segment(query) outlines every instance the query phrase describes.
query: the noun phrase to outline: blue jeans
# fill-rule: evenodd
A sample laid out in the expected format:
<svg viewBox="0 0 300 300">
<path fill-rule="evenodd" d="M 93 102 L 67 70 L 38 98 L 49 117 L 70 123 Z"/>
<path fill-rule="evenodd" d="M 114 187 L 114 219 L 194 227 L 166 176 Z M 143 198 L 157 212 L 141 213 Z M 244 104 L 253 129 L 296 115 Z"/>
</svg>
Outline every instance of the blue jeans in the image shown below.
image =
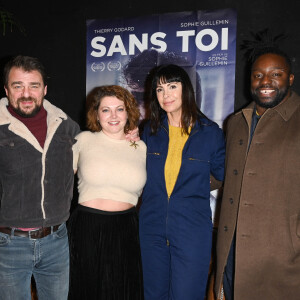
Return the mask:
<svg viewBox="0 0 300 300">
<path fill-rule="evenodd" d="M 41 239 L 34 239 L 5 234 L 0 232 L 0 300 L 26 300 L 31 299 L 30 283 L 32 275 L 34 276 L 39 300 L 64 300 L 68 298 L 69 276 L 69 254 L 68 239 L 66 225 L 62 224 L 57 231 Z"/>
</svg>

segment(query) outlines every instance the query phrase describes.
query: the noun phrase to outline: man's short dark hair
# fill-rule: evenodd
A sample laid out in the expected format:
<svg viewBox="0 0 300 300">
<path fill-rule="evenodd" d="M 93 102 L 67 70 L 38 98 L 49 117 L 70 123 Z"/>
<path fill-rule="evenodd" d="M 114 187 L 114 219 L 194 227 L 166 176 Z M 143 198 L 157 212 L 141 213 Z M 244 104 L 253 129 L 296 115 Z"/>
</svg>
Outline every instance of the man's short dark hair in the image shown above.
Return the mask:
<svg viewBox="0 0 300 300">
<path fill-rule="evenodd" d="M 48 84 L 47 83 L 47 76 L 44 67 L 40 61 L 36 58 L 27 56 L 19 55 L 18 55 L 8 62 L 6 64 L 4 68 L 3 74 L 4 86 L 7 87 L 8 85 L 8 80 L 9 74 L 12 68 L 14 67 L 23 69 L 26 72 L 37 71 L 41 74 L 44 85 Z"/>
</svg>

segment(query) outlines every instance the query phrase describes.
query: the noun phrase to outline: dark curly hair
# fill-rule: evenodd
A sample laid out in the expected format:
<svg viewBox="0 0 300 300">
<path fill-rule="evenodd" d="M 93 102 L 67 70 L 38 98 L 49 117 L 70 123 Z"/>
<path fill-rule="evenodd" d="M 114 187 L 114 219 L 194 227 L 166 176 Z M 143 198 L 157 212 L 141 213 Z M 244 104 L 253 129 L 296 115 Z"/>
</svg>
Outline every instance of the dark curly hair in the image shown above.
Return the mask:
<svg viewBox="0 0 300 300">
<path fill-rule="evenodd" d="M 279 44 L 281 41 L 287 38 L 287 36 L 283 34 L 279 34 L 274 36 L 270 29 L 266 28 L 256 33 L 251 33 L 252 37 L 252 40 L 244 40 L 242 46 L 241 44 L 241 49 L 244 50 L 249 62 L 251 67 L 257 59 L 261 56 L 265 54 L 276 54 L 283 57 L 285 59 L 290 71 L 292 71 L 292 65 L 290 57 L 286 53 L 280 49 Z"/>
</svg>

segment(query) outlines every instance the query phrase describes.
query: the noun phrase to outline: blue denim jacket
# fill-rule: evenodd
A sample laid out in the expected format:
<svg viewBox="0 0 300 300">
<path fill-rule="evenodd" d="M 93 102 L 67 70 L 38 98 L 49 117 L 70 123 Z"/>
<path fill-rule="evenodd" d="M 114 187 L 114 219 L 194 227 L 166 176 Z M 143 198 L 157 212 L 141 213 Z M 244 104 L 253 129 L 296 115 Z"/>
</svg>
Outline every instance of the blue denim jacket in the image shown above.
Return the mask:
<svg viewBox="0 0 300 300">
<path fill-rule="evenodd" d="M 182 152 L 182 162 L 176 183 L 170 198 L 168 198 L 165 181 L 164 168 L 168 152 L 169 137 L 167 117 L 165 117 L 156 135 L 151 135 L 150 130 L 150 123 L 146 124 L 142 137 L 142 139 L 147 146 L 147 159 L 146 163 L 147 173 L 147 181 L 143 192 L 141 209 L 140 210 L 140 229 L 142 233 L 157 233 L 165 236 L 169 230 L 174 231 L 179 226 L 187 228 L 188 224 L 192 223 L 194 229 L 203 226 L 203 222 L 208 224 L 212 227 L 210 203 L 210 174 L 219 181 L 223 181 L 224 176 L 225 154 L 225 143 L 223 133 L 216 123 L 204 118 L 197 122 L 195 126 L 192 130 Z"/>
<path fill-rule="evenodd" d="M 7 98 L 0 99 L 0 226 L 21 227 L 36 227 L 57 225 L 67 220 L 69 216 L 69 208 L 73 193 L 73 187 L 74 175 L 72 165 L 73 156 L 72 151 L 72 147 L 75 142 L 74 137 L 78 134 L 80 130 L 78 125 L 66 115 L 63 111 L 44 100 L 44 107 L 47 112 L 47 136 L 45 141 L 44 150 L 40 145 L 36 139 L 24 124 L 12 116 L 7 109 L 8 102 Z"/>
</svg>

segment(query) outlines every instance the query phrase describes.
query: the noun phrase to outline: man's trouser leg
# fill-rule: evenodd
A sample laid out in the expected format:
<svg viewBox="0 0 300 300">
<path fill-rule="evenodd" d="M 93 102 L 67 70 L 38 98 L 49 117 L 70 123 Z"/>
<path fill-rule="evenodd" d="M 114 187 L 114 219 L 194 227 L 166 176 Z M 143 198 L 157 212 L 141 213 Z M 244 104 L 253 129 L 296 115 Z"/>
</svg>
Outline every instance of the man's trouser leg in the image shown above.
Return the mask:
<svg viewBox="0 0 300 300">
<path fill-rule="evenodd" d="M 69 280 L 69 255 L 67 231 L 65 224 L 62 224 L 57 231 L 41 239 L 34 239 L 6 234 L 0 232 L 0 300 L 26 300 L 31 299 L 30 292 L 30 288 L 31 276 L 34 275 L 39 300 L 63 300 L 67 299 Z"/>
</svg>

